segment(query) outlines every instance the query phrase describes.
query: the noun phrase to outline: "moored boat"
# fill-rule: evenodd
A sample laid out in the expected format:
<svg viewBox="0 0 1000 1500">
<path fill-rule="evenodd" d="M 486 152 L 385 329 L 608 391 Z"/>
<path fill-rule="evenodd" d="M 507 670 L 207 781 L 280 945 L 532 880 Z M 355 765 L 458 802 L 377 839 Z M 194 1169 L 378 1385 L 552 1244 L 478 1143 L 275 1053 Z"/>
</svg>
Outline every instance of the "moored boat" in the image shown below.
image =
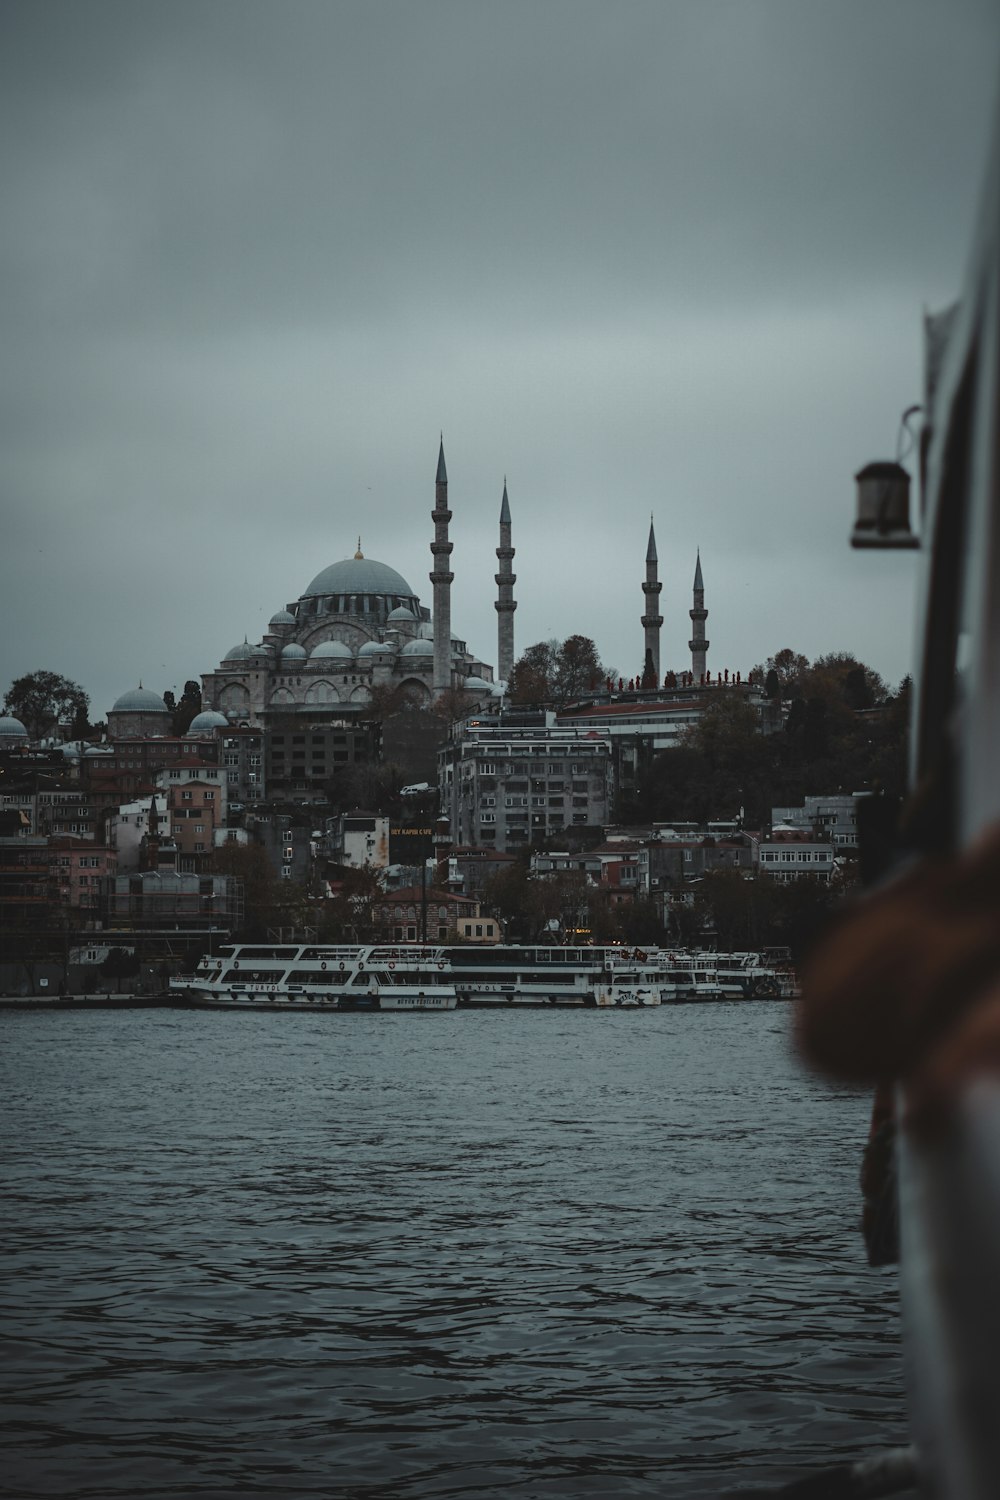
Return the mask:
<svg viewBox="0 0 1000 1500">
<path fill-rule="evenodd" d="M 171 980 L 170 991 L 185 998 L 191 1005 L 220 1009 L 413 1012 L 426 1013 L 455 1010 L 457 999 L 446 958 L 440 948 L 405 949 L 376 945 L 284 945 L 250 944 L 223 947 L 218 954 L 203 957 L 193 977 Z"/>
<path fill-rule="evenodd" d="M 201 960 L 193 976 L 171 980 L 170 992 L 196 1006 L 230 1009 L 380 1011 L 532 1007 L 648 1008 L 670 1003 L 751 999 L 777 993 L 777 976 L 754 955 L 689 954 L 615 946 L 493 945 L 488 946 L 239 944 L 227 946 Z"/>
</svg>

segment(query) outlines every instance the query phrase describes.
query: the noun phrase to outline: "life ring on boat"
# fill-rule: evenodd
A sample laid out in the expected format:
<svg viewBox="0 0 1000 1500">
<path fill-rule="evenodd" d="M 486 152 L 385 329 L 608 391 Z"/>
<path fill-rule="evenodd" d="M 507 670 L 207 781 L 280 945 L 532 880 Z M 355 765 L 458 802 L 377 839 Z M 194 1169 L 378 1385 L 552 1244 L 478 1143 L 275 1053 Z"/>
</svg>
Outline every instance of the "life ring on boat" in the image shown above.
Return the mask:
<svg viewBox="0 0 1000 1500">
<path fill-rule="evenodd" d="M 439 970 L 443 970 L 446 966 L 444 961 L 439 961 L 438 966 Z"/>
<path fill-rule="evenodd" d="M 393 971 L 395 967 L 395 961 L 391 960 L 388 963 L 388 968 Z"/>
<path fill-rule="evenodd" d="M 323 972 L 327 969 L 327 964 L 325 961 L 321 961 L 320 967 Z"/>
<path fill-rule="evenodd" d="M 346 968 L 346 963 L 342 960 L 339 965 L 340 972 L 343 973 Z"/>
<path fill-rule="evenodd" d="M 232 967 L 234 970 L 238 970 L 240 966 L 238 961 L 234 961 Z"/>
</svg>

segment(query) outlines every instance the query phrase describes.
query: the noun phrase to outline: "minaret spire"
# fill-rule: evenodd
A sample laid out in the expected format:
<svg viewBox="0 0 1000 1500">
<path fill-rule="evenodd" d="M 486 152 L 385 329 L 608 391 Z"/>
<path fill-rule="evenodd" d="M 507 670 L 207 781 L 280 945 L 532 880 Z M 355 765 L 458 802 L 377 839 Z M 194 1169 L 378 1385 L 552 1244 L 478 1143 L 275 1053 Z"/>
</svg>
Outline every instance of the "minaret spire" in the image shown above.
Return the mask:
<svg viewBox="0 0 1000 1500">
<path fill-rule="evenodd" d="M 645 608 L 641 620 L 644 630 L 644 659 L 651 659 L 658 685 L 660 681 L 660 634 L 663 618 L 659 611 L 659 596 L 662 586 L 658 579 L 658 564 L 652 514 L 646 556 L 646 575 L 642 587 Z"/>
<path fill-rule="evenodd" d="M 706 673 L 706 661 L 709 642 L 705 635 L 705 623 L 708 611 L 704 606 L 704 588 L 699 548 L 697 558 L 693 589 L 693 607 L 689 612 L 692 623 L 692 638 L 688 644 L 692 654 L 692 672 L 696 683 L 703 681 Z"/>
<path fill-rule="evenodd" d="M 448 528 L 452 513 L 448 506 L 448 480 L 441 434 L 435 489 L 435 505 L 431 515 L 434 526 L 434 539 L 429 546 L 435 562 L 429 577 L 433 587 L 433 691 L 436 698 L 451 686 L 451 655 L 450 588 L 454 576 L 449 567 L 449 561 L 454 545 L 449 541 Z"/>
<path fill-rule="evenodd" d="M 516 578 L 511 566 L 515 551 L 511 543 L 511 520 L 505 475 L 499 525 L 500 543 L 495 552 L 500 565 L 494 579 L 498 586 L 498 598 L 495 605 L 498 615 L 498 679 L 504 682 L 509 681 L 514 661 L 513 614 L 517 606 L 513 596 L 513 588 Z"/>
</svg>

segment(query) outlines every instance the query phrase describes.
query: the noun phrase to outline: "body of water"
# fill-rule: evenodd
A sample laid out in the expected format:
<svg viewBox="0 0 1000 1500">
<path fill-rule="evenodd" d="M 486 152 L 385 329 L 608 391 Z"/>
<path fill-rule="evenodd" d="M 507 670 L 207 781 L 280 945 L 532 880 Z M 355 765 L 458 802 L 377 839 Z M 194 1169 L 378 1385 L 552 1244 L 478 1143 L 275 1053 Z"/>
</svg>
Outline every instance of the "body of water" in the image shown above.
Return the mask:
<svg viewBox="0 0 1000 1500">
<path fill-rule="evenodd" d="M 859 1235 L 857 1177 L 869 1101 L 806 1076 L 790 1054 L 787 1006 L 762 1004 L 626 1011 L 374 1016 L 147 1011 L 1 1015 L 6 1188 L 3 1263 L 5 1497 L 409 1497 L 715 1497 L 775 1483 L 906 1440 L 894 1272 L 867 1268 Z"/>
</svg>

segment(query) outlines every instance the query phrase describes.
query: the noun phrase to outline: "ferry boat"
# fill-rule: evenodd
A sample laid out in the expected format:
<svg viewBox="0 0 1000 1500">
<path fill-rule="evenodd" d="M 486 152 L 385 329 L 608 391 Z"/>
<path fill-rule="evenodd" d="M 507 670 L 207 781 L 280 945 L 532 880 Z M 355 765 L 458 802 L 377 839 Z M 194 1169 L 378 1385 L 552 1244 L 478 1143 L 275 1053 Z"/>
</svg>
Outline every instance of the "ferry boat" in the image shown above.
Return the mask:
<svg viewBox="0 0 1000 1500">
<path fill-rule="evenodd" d="M 457 998 L 443 949 L 427 947 L 411 949 L 369 945 L 294 945 L 246 944 L 221 947 L 217 955 L 203 956 L 193 976 L 171 979 L 170 992 L 197 1006 L 223 1009 L 410 1012 L 429 1013 L 455 1010 Z"/>
<path fill-rule="evenodd" d="M 662 1004 L 663 974 L 653 955 L 615 947 L 565 947 L 553 945 L 503 945 L 450 947 L 446 950 L 460 1007 L 491 1008 L 514 1006 L 594 1007 L 646 1006 Z"/>
<path fill-rule="evenodd" d="M 387 1011 L 469 1008 L 547 1007 L 649 1008 L 668 1003 L 764 998 L 777 993 L 777 974 L 761 966 L 757 955 L 684 954 L 610 946 L 573 948 L 556 946 L 302 945 L 244 944 L 227 946 L 201 960 L 194 976 L 171 980 L 170 992 L 194 1005 L 230 1009 L 382 1010 Z"/>
</svg>

